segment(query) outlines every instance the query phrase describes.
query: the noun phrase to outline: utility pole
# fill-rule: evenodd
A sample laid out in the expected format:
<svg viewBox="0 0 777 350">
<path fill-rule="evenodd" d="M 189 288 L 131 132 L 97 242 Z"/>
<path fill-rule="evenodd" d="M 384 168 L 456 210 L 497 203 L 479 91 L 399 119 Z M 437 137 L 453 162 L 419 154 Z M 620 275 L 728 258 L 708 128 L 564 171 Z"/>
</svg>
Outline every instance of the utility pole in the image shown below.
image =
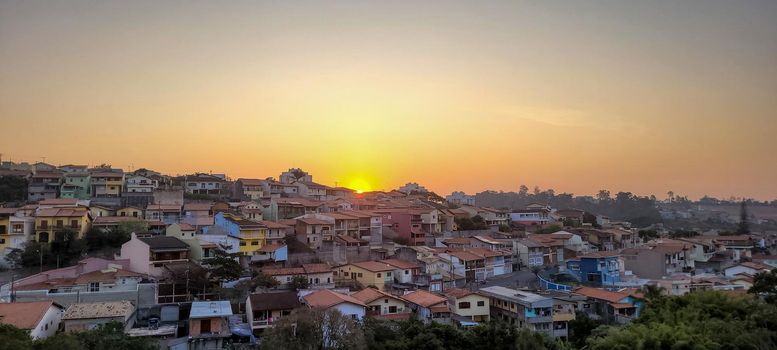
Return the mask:
<svg viewBox="0 0 777 350">
<path fill-rule="evenodd" d="M 42 251 L 42 246 L 39 247 L 40 264 L 39 272 L 42 273 L 42 264 L 43 260 Z"/>
</svg>

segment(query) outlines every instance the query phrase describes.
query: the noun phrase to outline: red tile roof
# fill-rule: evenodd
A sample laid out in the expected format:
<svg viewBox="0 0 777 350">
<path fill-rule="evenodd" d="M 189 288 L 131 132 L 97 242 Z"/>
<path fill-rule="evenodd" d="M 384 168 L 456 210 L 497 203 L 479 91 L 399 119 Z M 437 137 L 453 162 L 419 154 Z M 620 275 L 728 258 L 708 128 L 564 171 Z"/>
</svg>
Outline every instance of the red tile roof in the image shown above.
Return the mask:
<svg viewBox="0 0 777 350">
<path fill-rule="evenodd" d="M 24 330 L 34 329 L 39 323 L 45 314 L 52 305 L 59 307 L 50 300 L 44 301 L 19 302 L 11 303 L 0 303 L 0 323 L 11 325 Z"/>
<path fill-rule="evenodd" d="M 428 292 L 421 290 L 417 290 L 404 295 L 403 294 L 402 298 L 412 303 L 425 307 L 430 307 L 447 301 L 447 299 L 441 296 Z"/>
<path fill-rule="evenodd" d="M 351 296 L 331 291 L 332 290 L 322 289 L 302 297 L 310 307 L 317 308 L 319 307 L 326 308 L 347 302 L 365 307 L 367 306 L 361 301 Z"/>
</svg>

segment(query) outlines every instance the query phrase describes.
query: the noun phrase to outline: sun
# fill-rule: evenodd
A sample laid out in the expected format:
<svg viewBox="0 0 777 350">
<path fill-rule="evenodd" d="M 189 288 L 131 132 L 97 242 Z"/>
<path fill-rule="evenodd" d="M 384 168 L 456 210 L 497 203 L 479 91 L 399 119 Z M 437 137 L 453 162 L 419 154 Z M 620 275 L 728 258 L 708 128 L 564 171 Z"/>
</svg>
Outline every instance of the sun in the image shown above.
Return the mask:
<svg viewBox="0 0 777 350">
<path fill-rule="evenodd" d="M 368 192 L 372 190 L 372 187 L 369 182 L 362 178 L 356 178 L 349 182 L 349 183 L 348 187 L 356 191 L 356 193 L 361 194 L 365 192 Z"/>
</svg>

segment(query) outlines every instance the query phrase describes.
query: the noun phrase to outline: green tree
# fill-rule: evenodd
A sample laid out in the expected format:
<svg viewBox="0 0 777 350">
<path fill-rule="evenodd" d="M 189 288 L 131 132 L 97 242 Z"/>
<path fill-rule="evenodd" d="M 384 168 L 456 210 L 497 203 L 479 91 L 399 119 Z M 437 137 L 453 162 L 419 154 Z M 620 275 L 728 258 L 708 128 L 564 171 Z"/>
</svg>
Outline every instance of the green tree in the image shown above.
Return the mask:
<svg viewBox="0 0 777 350">
<path fill-rule="evenodd" d="M 303 275 L 297 275 L 299 276 L 294 276 L 289 284 L 291 288 L 295 290 L 299 290 L 308 288 L 309 284 L 309 280 L 307 276 Z"/>
<path fill-rule="evenodd" d="M 777 304 L 777 269 L 774 269 L 769 272 L 761 272 L 756 274 L 754 278 L 754 282 L 752 286 L 747 292 L 753 294 L 760 296 L 767 302 L 771 304 Z"/>
<path fill-rule="evenodd" d="M 220 246 L 213 251 L 213 256 L 205 259 L 203 259 L 203 265 L 209 272 L 212 279 L 219 281 L 229 282 L 234 281 L 240 278 L 243 272 L 243 270 L 238 261 L 239 254 L 235 253 L 228 253 L 225 246 Z"/>
<path fill-rule="evenodd" d="M 625 327 L 601 327 L 594 330 L 588 340 L 588 348 L 594 350 L 605 349 L 777 349 L 777 334 L 773 331 L 777 325 L 777 306 L 769 304 L 751 297 L 734 297 L 715 291 L 693 292 L 682 296 L 664 297 L 647 305 L 638 319 Z"/>
<path fill-rule="evenodd" d="M 20 202 L 24 201 L 27 195 L 28 181 L 24 177 L 18 176 L 0 176 L 0 202 Z"/>
<path fill-rule="evenodd" d="M 367 348 L 363 331 L 357 321 L 344 315 L 335 309 L 324 310 L 316 309 L 301 308 L 294 311 L 289 315 L 282 318 L 271 328 L 265 330 L 262 342 L 262 349 L 286 349 L 290 350 L 325 349 L 363 349 Z"/>
<path fill-rule="evenodd" d="M 32 349 L 32 342 L 28 333 L 11 325 L 0 323 L 0 350 L 23 350 Z"/>
</svg>

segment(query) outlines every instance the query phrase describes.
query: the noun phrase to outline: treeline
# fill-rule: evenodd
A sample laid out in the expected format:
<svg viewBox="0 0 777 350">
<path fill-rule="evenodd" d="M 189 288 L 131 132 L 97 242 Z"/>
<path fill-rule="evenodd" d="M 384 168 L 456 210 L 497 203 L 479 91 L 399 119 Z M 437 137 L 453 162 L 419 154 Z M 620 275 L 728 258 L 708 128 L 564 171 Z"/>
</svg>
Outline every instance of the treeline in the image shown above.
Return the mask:
<svg viewBox="0 0 777 350">
<path fill-rule="evenodd" d="M 301 309 L 282 319 L 272 328 L 265 331 L 261 341 L 263 349 L 359 349 L 382 350 L 450 349 L 475 350 L 634 349 L 777 349 L 777 308 L 774 304 L 776 273 L 759 275 L 760 289 L 751 290 L 752 294 L 736 296 L 715 291 L 696 292 L 681 296 L 662 296 L 659 288 L 645 290 L 645 306 L 640 317 L 627 326 L 605 325 L 580 313 L 569 325 L 569 339 L 564 341 L 501 322 L 490 322 L 472 327 L 462 328 L 436 323 L 424 323 L 417 320 L 399 321 L 368 319 L 360 323 L 333 310 L 326 311 Z"/>
<path fill-rule="evenodd" d="M 637 196 L 629 192 L 619 192 L 613 195 L 607 190 L 600 191 L 595 197 L 589 196 L 575 196 L 570 193 L 564 193 L 556 194 L 553 189 L 541 190 L 536 186 L 532 192 L 523 184 L 518 192 L 507 192 L 485 191 L 475 195 L 475 203 L 478 205 L 510 210 L 521 209 L 532 203 L 538 203 L 547 204 L 555 208 L 573 208 L 583 210 L 590 213 L 604 215 L 617 220 L 626 220 L 638 227 L 643 227 L 662 222 L 660 214 L 657 208 L 657 200 L 655 196 Z"/>
</svg>

